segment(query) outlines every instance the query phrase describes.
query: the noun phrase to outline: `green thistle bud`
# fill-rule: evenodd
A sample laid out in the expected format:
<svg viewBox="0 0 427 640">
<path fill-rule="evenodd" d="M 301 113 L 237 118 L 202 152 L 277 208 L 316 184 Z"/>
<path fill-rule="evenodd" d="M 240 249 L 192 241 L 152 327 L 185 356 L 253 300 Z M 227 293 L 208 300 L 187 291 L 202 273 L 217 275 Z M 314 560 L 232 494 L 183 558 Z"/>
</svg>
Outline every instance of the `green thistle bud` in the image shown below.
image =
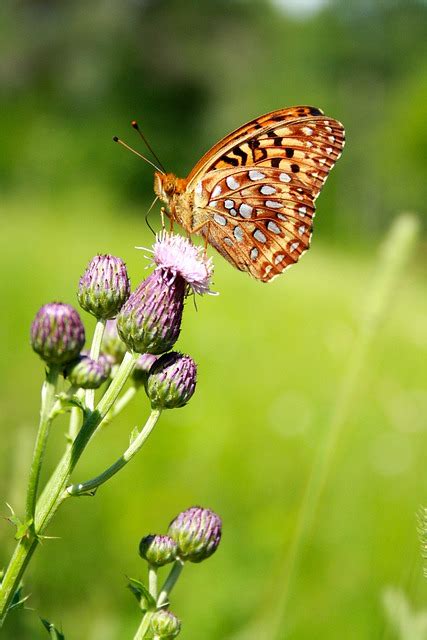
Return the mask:
<svg viewBox="0 0 427 640">
<path fill-rule="evenodd" d="M 146 392 L 150 400 L 153 409 L 170 409 L 182 407 L 188 402 L 194 393 L 196 385 L 196 378 L 197 368 L 195 363 L 190 356 L 181 354 L 177 352 L 171 352 L 161 356 L 151 368 L 146 385 Z"/>
<path fill-rule="evenodd" d="M 169 611 L 164 609 L 160 609 L 151 615 L 150 625 L 153 635 L 163 640 L 171 640 L 176 637 L 177 637 L 181 629 L 181 622 L 176 616 Z"/>
<path fill-rule="evenodd" d="M 148 379 L 149 373 L 154 363 L 158 360 L 158 356 L 148 353 L 140 355 L 136 361 L 135 366 L 132 372 L 132 378 L 136 386 L 145 385 Z"/>
<path fill-rule="evenodd" d="M 178 546 L 178 554 L 181 559 L 193 562 L 200 562 L 209 557 L 215 552 L 220 542 L 222 533 L 222 523 L 220 517 L 211 510 L 198 507 L 192 507 L 181 513 L 173 520 L 169 526 L 168 533 L 176 542 Z"/>
<path fill-rule="evenodd" d="M 69 364 L 66 370 L 66 376 L 72 385 L 85 389 L 98 389 L 108 378 L 111 371 L 111 364 L 107 356 L 101 354 L 98 361 L 93 360 L 89 356 L 83 355 L 75 362 Z"/>
<path fill-rule="evenodd" d="M 161 354 L 167 351 L 175 344 L 180 332 L 184 300 L 187 283 L 179 276 L 158 268 L 131 294 L 121 310 L 117 318 L 117 327 L 120 336 L 130 350 L 139 353 Z"/>
<path fill-rule="evenodd" d="M 70 305 L 62 303 L 50 303 L 41 307 L 37 313 L 31 325 L 31 344 L 34 351 L 49 364 L 63 365 L 75 359 L 79 354 L 85 342 L 85 331 L 78 312 Z"/>
<path fill-rule="evenodd" d="M 93 315 L 98 319 L 106 319 L 113 318 L 119 311 L 130 294 L 130 283 L 125 264 L 121 259 L 110 255 L 97 255 L 90 261 L 88 266 L 79 283 L 78 294 L 77 294 L 79 302 L 82 308 Z"/>
<path fill-rule="evenodd" d="M 150 564 L 157 567 L 163 566 L 174 561 L 177 554 L 177 544 L 171 537 L 164 535 L 154 535 L 150 534 L 142 538 L 139 547 L 139 552 L 142 558 L 143 558 Z"/>
<path fill-rule="evenodd" d="M 102 343 L 102 351 L 111 357 L 115 364 L 120 364 L 122 361 L 127 349 L 125 344 L 118 335 L 116 319 L 111 319 L 106 322 Z"/>
</svg>

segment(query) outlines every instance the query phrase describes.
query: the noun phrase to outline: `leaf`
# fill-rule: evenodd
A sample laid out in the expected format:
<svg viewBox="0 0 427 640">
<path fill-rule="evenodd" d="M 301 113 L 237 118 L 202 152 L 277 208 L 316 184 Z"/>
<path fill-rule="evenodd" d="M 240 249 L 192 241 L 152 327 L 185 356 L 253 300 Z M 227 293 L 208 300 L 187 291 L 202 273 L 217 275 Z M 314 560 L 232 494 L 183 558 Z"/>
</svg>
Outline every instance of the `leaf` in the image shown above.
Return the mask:
<svg viewBox="0 0 427 640">
<path fill-rule="evenodd" d="M 45 628 L 48 632 L 52 640 L 65 640 L 65 636 L 60 632 L 57 629 L 53 624 L 46 620 L 41 618 L 41 621 Z"/>
<path fill-rule="evenodd" d="M 20 540 L 25 537 L 26 537 L 29 530 L 33 524 L 33 519 L 27 522 L 23 522 L 16 514 L 14 510 L 10 504 L 6 503 L 11 513 L 7 520 L 16 527 L 15 539 Z"/>
<path fill-rule="evenodd" d="M 129 582 L 128 587 L 135 596 L 139 603 L 141 608 L 143 611 L 152 610 L 156 610 L 156 601 L 150 593 L 146 586 L 139 580 L 128 577 Z"/>
</svg>

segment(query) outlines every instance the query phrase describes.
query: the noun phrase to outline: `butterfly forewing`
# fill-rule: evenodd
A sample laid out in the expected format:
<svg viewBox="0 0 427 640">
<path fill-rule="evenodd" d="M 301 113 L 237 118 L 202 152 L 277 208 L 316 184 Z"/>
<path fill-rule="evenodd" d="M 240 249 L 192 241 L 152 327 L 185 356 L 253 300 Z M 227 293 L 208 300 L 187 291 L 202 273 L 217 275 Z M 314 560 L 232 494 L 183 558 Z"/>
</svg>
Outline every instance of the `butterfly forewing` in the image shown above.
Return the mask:
<svg viewBox="0 0 427 640">
<path fill-rule="evenodd" d="M 269 281 L 296 262 L 309 247 L 315 210 L 315 201 L 331 169 L 340 155 L 344 144 L 344 129 L 340 123 L 325 116 L 316 107 L 300 106 L 276 111 L 257 118 L 228 135 L 203 156 L 190 173 L 187 179 L 181 179 L 171 174 L 155 173 L 155 193 L 168 204 L 170 217 L 178 222 L 189 234 L 200 233 L 233 265 L 263 281 Z"/>
<path fill-rule="evenodd" d="M 310 114 L 310 107 L 299 107 L 263 116 L 244 127 L 226 138 L 203 157 L 190 175 L 188 190 L 194 189 L 194 226 L 202 223 L 201 232 L 214 247 L 237 268 L 249 272 L 258 279 L 268 281 L 299 260 L 300 256 L 309 248 L 315 207 L 314 203 L 329 172 L 338 158 L 344 145 L 344 131 L 341 124 L 329 118 Z M 305 110 L 305 116 L 297 115 L 297 119 L 292 120 L 299 108 Z M 263 122 L 259 129 L 253 124 Z M 289 111 L 293 117 L 285 118 Z"/>
</svg>

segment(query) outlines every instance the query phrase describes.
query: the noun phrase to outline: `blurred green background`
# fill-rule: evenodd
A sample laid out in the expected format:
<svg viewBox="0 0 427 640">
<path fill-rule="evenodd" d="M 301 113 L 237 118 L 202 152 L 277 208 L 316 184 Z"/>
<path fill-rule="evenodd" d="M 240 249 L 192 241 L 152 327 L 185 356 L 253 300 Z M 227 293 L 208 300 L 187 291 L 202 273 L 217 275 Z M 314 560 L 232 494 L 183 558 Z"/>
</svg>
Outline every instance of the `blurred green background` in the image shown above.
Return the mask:
<svg viewBox="0 0 427 640">
<path fill-rule="evenodd" d="M 319 198 L 313 248 L 298 266 L 268 286 L 253 281 L 215 256 L 215 288 L 221 296 L 188 304 L 178 348 L 191 354 L 199 364 L 198 392 L 186 408 L 167 413 L 141 455 L 92 499 L 71 500 L 59 513 L 48 533 L 59 538 L 42 544 L 25 579 L 31 609 L 11 614 L 1 633 L 5 639 L 45 638 L 38 615 L 61 624 L 68 640 L 119 640 L 133 637 L 140 618 L 134 599 L 125 588 L 127 575 L 144 577 L 144 567 L 136 552 L 141 535 L 164 530 L 174 514 L 195 503 L 211 507 L 224 517 L 224 539 L 217 554 L 204 564 L 187 566 L 173 596 L 172 609 L 183 621 L 182 639 L 225 640 L 405 638 L 384 615 L 381 595 L 389 585 L 402 589 L 415 611 L 427 607 L 427 592 L 416 529 L 416 511 L 427 499 L 427 371 L 426 241 L 423 233 L 392 292 L 352 394 L 313 529 L 304 544 L 283 617 L 280 612 L 287 557 L 313 461 L 324 443 L 360 333 L 375 272 L 382 268 L 378 248 L 398 212 L 410 210 L 425 218 L 427 62 L 427 2 L 420 0 L 292 0 L 256 1 L 126 0 L 3 1 L 0 6 L 0 82 L 1 104 L 0 153 L 1 381 L 0 493 L 6 517 L 5 501 L 22 511 L 44 367 L 28 345 L 29 324 L 41 304 L 58 299 L 75 304 L 78 278 L 96 252 L 117 254 L 126 260 L 134 285 L 145 275 L 145 259 L 133 247 L 153 241 L 143 217 L 153 197 L 151 168 L 110 142 L 114 133 L 142 148 L 128 122 L 137 117 L 166 168 L 184 177 L 204 151 L 229 131 L 257 115 L 287 105 L 314 104 L 346 124 L 347 148 Z M 124 450 L 131 429 L 146 419 L 148 406 L 143 395 L 88 449 L 75 474 L 80 481 L 99 472 Z M 13 547 L 13 529 L 4 518 L 0 522 L 0 567 L 6 564 Z M 46 468 L 52 468 L 64 446 L 63 423 L 55 423 Z M 160 228 L 158 209 L 150 216 L 154 228 Z M 88 335 L 94 324 L 87 318 Z"/>
</svg>

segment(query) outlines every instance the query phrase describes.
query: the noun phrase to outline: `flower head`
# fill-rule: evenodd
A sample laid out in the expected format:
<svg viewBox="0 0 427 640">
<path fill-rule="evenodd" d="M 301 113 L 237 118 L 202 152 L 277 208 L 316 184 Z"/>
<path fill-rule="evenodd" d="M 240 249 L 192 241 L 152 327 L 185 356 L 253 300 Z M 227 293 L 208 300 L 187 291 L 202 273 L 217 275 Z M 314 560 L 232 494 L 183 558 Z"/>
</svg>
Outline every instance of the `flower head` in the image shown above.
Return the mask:
<svg viewBox="0 0 427 640">
<path fill-rule="evenodd" d="M 39 309 L 31 325 L 31 345 L 36 353 L 49 364 L 65 364 L 75 359 L 79 354 L 85 342 L 85 330 L 78 311 L 68 304 L 55 302 L 46 304 Z"/>
<path fill-rule="evenodd" d="M 70 363 L 66 370 L 66 374 L 71 384 L 84 389 L 98 389 L 108 378 L 111 371 L 111 363 L 107 356 L 101 354 L 98 361 L 93 360 L 87 355 L 81 354 L 80 358 L 75 362 Z"/>
<path fill-rule="evenodd" d="M 171 523 L 169 527 L 168 533 L 176 542 L 178 546 L 178 554 L 181 559 L 197 563 L 211 556 L 216 550 L 220 542 L 222 533 L 222 522 L 219 516 L 209 509 L 205 509 L 196 506 L 188 509 L 180 513 Z"/>
<path fill-rule="evenodd" d="M 158 269 L 169 270 L 172 274 L 181 276 L 195 293 L 201 294 L 212 293 L 209 288 L 213 274 L 213 265 L 212 258 L 207 258 L 203 248 L 193 245 L 187 238 L 174 234 L 170 234 L 163 230 L 163 231 L 157 234 L 155 242 L 153 246 L 153 259 Z"/>
<path fill-rule="evenodd" d="M 152 409 L 169 409 L 183 407 L 190 399 L 194 393 L 196 385 L 196 379 L 197 367 L 194 361 L 190 356 L 181 354 L 177 352 L 170 352 L 163 355 L 154 363 L 150 369 L 146 385 L 146 391 L 151 403 Z"/>
<path fill-rule="evenodd" d="M 165 609 L 159 609 L 151 614 L 150 623 L 151 630 L 155 637 L 164 640 L 173 640 L 173 638 L 177 637 L 181 629 L 181 622 L 173 613 Z"/>
<path fill-rule="evenodd" d="M 82 308 L 99 319 L 113 318 L 117 314 L 124 303 L 130 295 L 130 283 L 125 264 L 120 258 L 109 255 L 97 255 L 90 261 L 88 266 L 79 283 L 78 294 L 78 299 Z"/>
<path fill-rule="evenodd" d="M 154 535 L 150 534 L 142 538 L 139 547 L 139 554 L 152 565 L 158 567 L 163 566 L 175 560 L 177 553 L 177 544 L 170 536 L 164 535 Z"/>
<path fill-rule="evenodd" d="M 180 332 L 186 285 L 182 277 L 178 275 L 172 276 L 169 271 L 154 270 L 139 286 L 131 295 L 122 308 L 117 318 L 117 327 L 120 337 L 130 350 L 139 353 L 161 354 L 172 348 L 176 341 Z"/>
</svg>

